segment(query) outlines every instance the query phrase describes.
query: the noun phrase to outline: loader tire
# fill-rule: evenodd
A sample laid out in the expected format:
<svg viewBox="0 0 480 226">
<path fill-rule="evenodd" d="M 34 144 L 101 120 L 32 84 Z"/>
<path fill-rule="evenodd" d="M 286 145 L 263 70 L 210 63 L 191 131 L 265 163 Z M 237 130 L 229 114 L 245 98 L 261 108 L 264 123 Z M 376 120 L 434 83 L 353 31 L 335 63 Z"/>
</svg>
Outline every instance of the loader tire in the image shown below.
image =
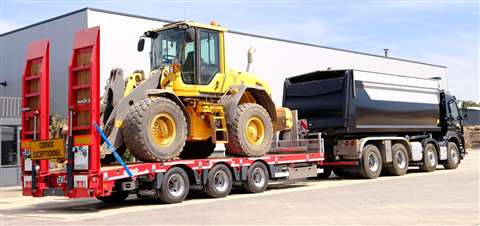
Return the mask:
<svg viewBox="0 0 480 226">
<path fill-rule="evenodd" d="M 146 162 L 163 161 L 178 157 L 185 144 L 187 136 L 187 126 L 185 117 L 179 106 L 174 102 L 166 98 L 160 97 L 155 97 L 138 101 L 131 106 L 128 114 L 124 122 L 123 135 L 124 141 L 127 147 L 137 159 Z"/>
<path fill-rule="evenodd" d="M 209 157 L 213 152 L 216 146 L 216 144 L 212 143 L 211 139 L 210 139 L 206 141 L 199 141 L 195 142 L 191 141 L 187 141 L 184 147 L 182 152 L 181 152 L 179 157 L 182 159 L 201 159 Z"/>
<path fill-rule="evenodd" d="M 234 117 L 229 120 L 228 125 L 229 142 L 226 145 L 226 153 L 236 156 L 261 156 L 268 152 L 271 146 L 271 143 L 273 138 L 272 123 L 271 119 L 265 109 L 261 105 L 249 103 L 238 105 Z"/>
</svg>

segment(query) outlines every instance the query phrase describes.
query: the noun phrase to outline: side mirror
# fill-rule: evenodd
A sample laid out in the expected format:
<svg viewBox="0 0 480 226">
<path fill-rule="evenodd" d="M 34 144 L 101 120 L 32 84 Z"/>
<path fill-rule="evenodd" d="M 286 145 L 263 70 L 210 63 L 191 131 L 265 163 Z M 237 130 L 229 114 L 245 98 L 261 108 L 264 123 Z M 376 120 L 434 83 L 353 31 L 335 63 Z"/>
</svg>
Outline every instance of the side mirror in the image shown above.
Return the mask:
<svg viewBox="0 0 480 226">
<path fill-rule="evenodd" d="M 145 39 L 141 38 L 140 38 L 137 44 L 137 50 L 138 52 L 142 52 L 144 49 Z"/>
<path fill-rule="evenodd" d="M 193 42 L 195 39 L 195 30 L 192 28 L 190 28 L 186 30 L 186 36 L 185 38 L 187 42 Z"/>
</svg>

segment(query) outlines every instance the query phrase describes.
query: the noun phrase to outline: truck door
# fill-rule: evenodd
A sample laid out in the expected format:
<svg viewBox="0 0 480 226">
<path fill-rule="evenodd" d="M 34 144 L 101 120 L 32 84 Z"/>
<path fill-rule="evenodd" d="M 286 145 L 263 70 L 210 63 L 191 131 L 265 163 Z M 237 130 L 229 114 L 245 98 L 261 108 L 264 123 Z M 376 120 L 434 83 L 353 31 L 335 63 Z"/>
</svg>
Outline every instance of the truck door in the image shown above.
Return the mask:
<svg viewBox="0 0 480 226">
<path fill-rule="evenodd" d="M 447 103 L 448 114 L 447 119 L 447 124 L 448 130 L 453 131 L 454 131 L 458 134 L 463 134 L 462 117 L 459 113 L 457 102 L 456 103 L 455 99 L 450 99 Z"/>
</svg>

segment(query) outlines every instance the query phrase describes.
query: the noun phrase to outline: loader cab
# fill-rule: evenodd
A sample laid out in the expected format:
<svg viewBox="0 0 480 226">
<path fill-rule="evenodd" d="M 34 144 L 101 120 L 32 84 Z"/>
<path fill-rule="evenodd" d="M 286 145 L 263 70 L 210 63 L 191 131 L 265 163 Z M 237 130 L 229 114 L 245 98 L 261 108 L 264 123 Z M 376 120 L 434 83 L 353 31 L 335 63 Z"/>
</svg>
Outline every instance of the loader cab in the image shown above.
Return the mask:
<svg viewBox="0 0 480 226">
<path fill-rule="evenodd" d="M 204 25 L 187 22 L 180 22 L 166 25 L 161 29 L 149 31 L 145 32 L 144 36 L 151 39 L 151 50 L 150 54 L 151 70 L 160 70 L 176 66 L 179 70 L 179 75 L 171 84 L 172 87 L 179 96 L 198 96 L 204 93 L 221 93 L 225 77 L 224 58 L 223 33 L 226 29 L 216 25 Z M 139 43 L 139 50 L 143 49 L 142 38 Z"/>
</svg>

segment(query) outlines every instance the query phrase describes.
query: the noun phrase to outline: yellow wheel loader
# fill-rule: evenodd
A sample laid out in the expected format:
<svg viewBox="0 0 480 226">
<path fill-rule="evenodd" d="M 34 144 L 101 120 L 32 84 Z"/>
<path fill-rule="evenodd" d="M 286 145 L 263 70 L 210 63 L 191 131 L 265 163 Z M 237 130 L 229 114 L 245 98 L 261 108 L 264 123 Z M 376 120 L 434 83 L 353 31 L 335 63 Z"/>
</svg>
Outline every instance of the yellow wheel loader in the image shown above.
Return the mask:
<svg viewBox="0 0 480 226">
<path fill-rule="evenodd" d="M 113 145 L 121 152 L 128 148 L 137 159 L 143 161 L 161 161 L 177 158 L 187 159 L 208 157 L 218 144 L 225 144 L 227 154 L 238 156 L 262 156 L 269 150 L 275 132 L 291 128 L 291 114 L 288 109 L 276 108 L 272 100 L 270 87 L 251 73 L 238 71 L 227 68 L 225 53 L 224 34 L 226 28 L 213 23 L 208 25 L 191 22 L 176 22 L 155 30 L 146 31 L 139 41 L 138 50 L 143 51 L 146 37 L 151 41 L 150 59 L 151 63 L 151 72 L 146 75 L 140 71 L 135 72 L 124 82 L 122 70 L 118 69 L 112 71 L 102 102 L 102 116 L 103 128 Z M 113 159 L 107 149 L 102 145 L 102 153 L 106 162 Z"/>
</svg>

